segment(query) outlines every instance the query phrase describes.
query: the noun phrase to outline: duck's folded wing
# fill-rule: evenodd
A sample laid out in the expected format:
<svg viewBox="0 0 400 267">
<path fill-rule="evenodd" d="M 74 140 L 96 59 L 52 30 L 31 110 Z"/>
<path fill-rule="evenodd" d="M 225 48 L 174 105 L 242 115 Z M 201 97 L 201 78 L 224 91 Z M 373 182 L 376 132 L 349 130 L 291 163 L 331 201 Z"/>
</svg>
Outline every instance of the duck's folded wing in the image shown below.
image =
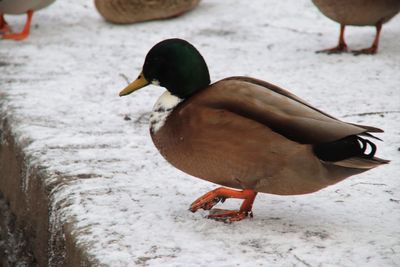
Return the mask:
<svg viewBox="0 0 400 267">
<path fill-rule="evenodd" d="M 307 144 L 314 144 L 335 141 L 350 135 L 367 134 L 370 132 L 382 132 L 382 130 L 377 128 L 347 123 L 339 120 L 313 107 L 301 99 L 285 90 L 271 84 L 251 78 L 245 77 L 232 77 L 217 82 L 193 97 L 195 102 L 199 104 L 218 109 L 226 110 L 263 124 L 278 133 L 296 142 Z"/>
</svg>

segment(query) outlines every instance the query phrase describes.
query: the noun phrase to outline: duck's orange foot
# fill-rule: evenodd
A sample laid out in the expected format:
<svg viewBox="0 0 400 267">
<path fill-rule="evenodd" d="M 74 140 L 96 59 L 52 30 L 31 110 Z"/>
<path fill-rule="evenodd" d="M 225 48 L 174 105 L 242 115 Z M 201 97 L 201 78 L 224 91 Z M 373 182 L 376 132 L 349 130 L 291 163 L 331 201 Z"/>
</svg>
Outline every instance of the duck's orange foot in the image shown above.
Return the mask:
<svg viewBox="0 0 400 267">
<path fill-rule="evenodd" d="M 380 34 L 382 27 L 382 21 L 379 21 L 376 25 L 376 35 L 371 47 L 359 50 L 352 51 L 353 54 L 357 56 L 358 55 L 364 54 L 367 55 L 373 55 L 377 53 L 379 44 Z"/>
<path fill-rule="evenodd" d="M 219 209 L 212 209 L 207 217 L 207 218 L 212 219 L 217 221 L 221 221 L 227 223 L 231 223 L 233 222 L 242 220 L 249 216 L 252 219 L 253 215 L 252 211 L 238 211 Z"/>
<path fill-rule="evenodd" d="M 2 39 L 14 40 L 19 41 L 26 39 L 28 37 L 29 33 L 27 34 L 22 32 L 20 33 L 7 33 L 2 36 Z"/>
<path fill-rule="evenodd" d="M 316 53 L 321 53 L 332 54 L 336 54 L 343 53 L 348 51 L 347 45 L 345 44 L 339 44 L 338 46 L 328 49 L 327 49 L 316 51 Z"/>
<path fill-rule="evenodd" d="M 18 41 L 26 39 L 29 35 L 32 17 L 33 15 L 33 11 L 29 10 L 27 13 L 27 19 L 26 23 L 22 32 L 18 33 L 13 33 L 9 30 L 5 32 L 2 36 L 2 39 L 16 40 Z M 3 20 L 5 23 L 4 19 L 3 17 Z"/>
<path fill-rule="evenodd" d="M 352 51 L 353 55 L 357 56 L 360 55 L 364 54 L 365 55 L 372 55 L 376 54 L 378 49 L 376 48 L 378 47 L 372 46 L 371 47 L 359 50 L 356 50 Z"/>
<path fill-rule="evenodd" d="M 0 34 L 7 34 L 11 32 L 11 28 L 7 25 L 9 24 L 6 24 L 0 27 Z"/>
<path fill-rule="evenodd" d="M 11 28 L 9 26 L 5 21 L 2 25 L 0 22 L 0 34 L 6 34 L 11 32 Z"/>
<path fill-rule="evenodd" d="M 192 203 L 190 207 L 190 211 L 195 212 L 199 209 L 211 210 L 207 218 L 214 219 L 220 221 L 230 222 L 239 221 L 245 218 L 250 215 L 252 218 L 252 213 L 251 211 L 253 203 L 257 193 L 254 190 L 246 189 L 242 191 L 234 190 L 221 187 L 207 193 Z M 216 209 L 212 209 L 216 204 L 220 202 L 224 202 L 228 198 L 233 198 L 244 199 L 239 211 L 235 211 Z"/>
<path fill-rule="evenodd" d="M 5 21 L 4 16 L 3 14 L 0 14 L 0 34 L 5 34 L 10 32 L 11 30 L 7 22 Z"/>
<path fill-rule="evenodd" d="M 225 200 L 225 198 L 221 196 L 216 193 L 216 190 L 220 189 L 219 187 L 218 189 L 211 191 L 202 196 L 192 203 L 189 209 L 191 210 L 189 211 L 195 212 L 199 209 L 209 210 L 218 203 L 220 202 L 224 202 Z"/>
</svg>

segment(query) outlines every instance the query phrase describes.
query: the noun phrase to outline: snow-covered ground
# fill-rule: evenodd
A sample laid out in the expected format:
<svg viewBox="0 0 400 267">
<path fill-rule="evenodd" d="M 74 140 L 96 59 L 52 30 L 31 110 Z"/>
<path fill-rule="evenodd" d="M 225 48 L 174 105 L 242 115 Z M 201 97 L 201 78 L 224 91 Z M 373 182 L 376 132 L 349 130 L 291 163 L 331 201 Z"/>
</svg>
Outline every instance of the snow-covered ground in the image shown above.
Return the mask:
<svg viewBox="0 0 400 267">
<path fill-rule="evenodd" d="M 78 246 L 86 247 L 88 255 L 104 266 L 400 266 L 400 15 L 383 27 L 379 54 L 375 56 L 332 55 L 314 54 L 315 50 L 335 46 L 338 36 L 339 26 L 319 13 L 310 0 L 256 0 L 250 1 L 228 0 L 203 0 L 195 10 L 179 18 L 122 26 L 107 24 L 97 13 L 91 1 L 63 0 L 35 14 L 30 38 L 22 42 L 0 41 L 0 89 L 2 108 L 14 122 L 14 133 L 34 164 L 49 172 L 48 184 L 53 184 L 53 224 L 71 222 Z M 192 213 L 187 210 L 192 200 L 217 186 L 189 176 L 175 169 L 164 160 L 152 144 L 148 131 L 149 112 L 163 89 L 153 87 L 123 98 L 118 97 L 118 92 L 139 73 L 146 53 L 156 42 L 169 37 L 180 37 L 193 43 L 207 60 L 213 82 L 231 75 L 246 75 L 266 80 L 286 88 L 321 109 L 344 120 L 383 128 L 385 133 L 379 135 L 385 142 L 378 142 L 378 156 L 393 160 L 390 164 L 351 178 L 313 194 L 301 196 L 278 196 L 259 194 L 254 205 L 254 218 L 231 224 L 204 219 L 207 212 Z M 369 47 L 376 31 L 371 27 L 349 27 L 346 34 L 350 48 Z M 9 23 L 21 29 L 25 16 L 7 16 Z M 240 202 L 228 200 L 223 207 L 237 208 Z"/>
</svg>

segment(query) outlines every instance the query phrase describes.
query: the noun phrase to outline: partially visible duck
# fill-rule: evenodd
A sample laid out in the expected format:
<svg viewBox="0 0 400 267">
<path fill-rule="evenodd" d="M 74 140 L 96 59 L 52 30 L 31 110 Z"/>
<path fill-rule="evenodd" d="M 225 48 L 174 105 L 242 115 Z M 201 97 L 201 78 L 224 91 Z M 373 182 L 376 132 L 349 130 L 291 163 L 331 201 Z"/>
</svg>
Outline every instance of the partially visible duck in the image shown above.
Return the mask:
<svg viewBox="0 0 400 267">
<path fill-rule="evenodd" d="M 357 26 L 376 26 L 376 35 L 371 47 L 359 50 L 353 51 L 356 54 L 375 54 L 378 50 L 380 34 L 383 24 L 387 22 L 397 14 L 400 10 L 400 0 L 312 0 L 313 2 L 325 16 L 339 23 L 340 23 L 340 31 L 339 42 L 336 47 L 319 51 L 317 52 L 334 53 L 339 53 L 348 51 L 344 36 L 345 27 L 348 25 Z"/>
<path fill-rule="evenodd" d="M 34 11 L 41 9 L 49 5 L 56 0 L 0 0 L 0 34 L 2 34 L 2 39 L 22 40 L 28 37 L 30 30 L 31 22 Z M 27 13 L 27 19 L 24 27 L 22 32 L 16 33 L 12 32 L 4 17 L 5 14 L 17 15 L 20 14 L 24 14 Z"/>
<path fill-rule="evenodd" d="M 376 145 L 366 138 L 376 138 L 371 134 L 383 131 L 374 127 L 354 124 L 341 121 L 314 107 L 298 97 L 285 90 L 267 82 L 248 77 L 230 77 L 211 84 L 207 65 L 198 50 L 186 41 L 179 39 L 169 39 L 156 44 L 147 54 L 142 70 L 137 79 L 120 92 L 120 96 L 127 95 L 150 84 L 162 86 L 168 89 L 160 97 L 154 106 L 150 119 L 150 134 L 155 145 L 163 157 L 176 168 L 191 175 L 232 189 L 221 187 L 209 192 L 191 204 L 190 210 L 194 212 L 200 209 L 210 210 L 219 202 L 229 198 L 245 199 L 239 210 L 233 211 L 216 209 L 211 211 L 209 217 L 230 222 L 240 220 L 251 215 L 253 202 L 258 192 L 282 195 L 294 195 L 311 193 L 338 182 L 352 175 L 358 174 L 389 162 L 375 156 Z"/>
<path fill-rule="evenodd" d="M 114 23 L 124 24 L 150 20 L 163 19 L 178 16 L 194 8 L 201 0 L 150 0 L 152 1 L 144 0 L 95 0 L 95 5 L 100 14 L 108 21 Z"/>
</svg>

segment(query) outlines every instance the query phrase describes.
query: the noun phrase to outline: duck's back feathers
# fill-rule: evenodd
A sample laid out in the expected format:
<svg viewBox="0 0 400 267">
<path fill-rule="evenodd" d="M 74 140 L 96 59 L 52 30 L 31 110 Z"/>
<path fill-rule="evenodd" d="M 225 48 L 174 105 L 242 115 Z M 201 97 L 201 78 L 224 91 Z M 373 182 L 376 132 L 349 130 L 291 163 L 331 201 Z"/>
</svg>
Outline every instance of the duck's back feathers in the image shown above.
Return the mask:
<svg viewBox="0 0 400 267">
<path fill-rule="evenodd" d="M 246 77 L 230 77 L 214 84 L 194 96 L 189 102 L 201 103 L 204 105 L 209 105 L 215 108 L 224 109 L 260 123 L 291 140 L 297 142 L 304 144 L 315 144 L 335 141 L 351 135 L 356 135 L 371 132 L 382 132 L 382 130 L 377 128 L 343 122 L 324 112 L 312 106 L 300 98 L 283 89 L 269 83 L 252 78 Z"/>
<path fill-rule="evenodd" d="M 197 6 L 200 0 L 151 0 L 153 1 L 145 0 L 94 0 L 95 6 L 101 15 L 108 21 L 113 23 L 124 24 L 159 19 L 164 19 L 181 15 Z"/>
<path fill-rule="evenodd" d="M 240 80 L 245 81 L 259 85 L 291 99 L 303 104 L 308 107 L 324 115 L 333 119 L 337 120 L 336 118 L 314 107 L 302 99 L 293 94 L 286 90 L 275 85 L 262 80 L 257 79 L 253 78 L 240 76 L 235 76 L 237 77 L 230 77 L 223 80 Z M 353 125 L 364 129 L 368 132 L 383 132 L 383 130 L 375 127 L 362 125 L 352 123 L 348 123 Z M 368 136 L 380 140 L 380 139 L 370 134 L 365 133 L 368 135 Z"/>
</svg>

